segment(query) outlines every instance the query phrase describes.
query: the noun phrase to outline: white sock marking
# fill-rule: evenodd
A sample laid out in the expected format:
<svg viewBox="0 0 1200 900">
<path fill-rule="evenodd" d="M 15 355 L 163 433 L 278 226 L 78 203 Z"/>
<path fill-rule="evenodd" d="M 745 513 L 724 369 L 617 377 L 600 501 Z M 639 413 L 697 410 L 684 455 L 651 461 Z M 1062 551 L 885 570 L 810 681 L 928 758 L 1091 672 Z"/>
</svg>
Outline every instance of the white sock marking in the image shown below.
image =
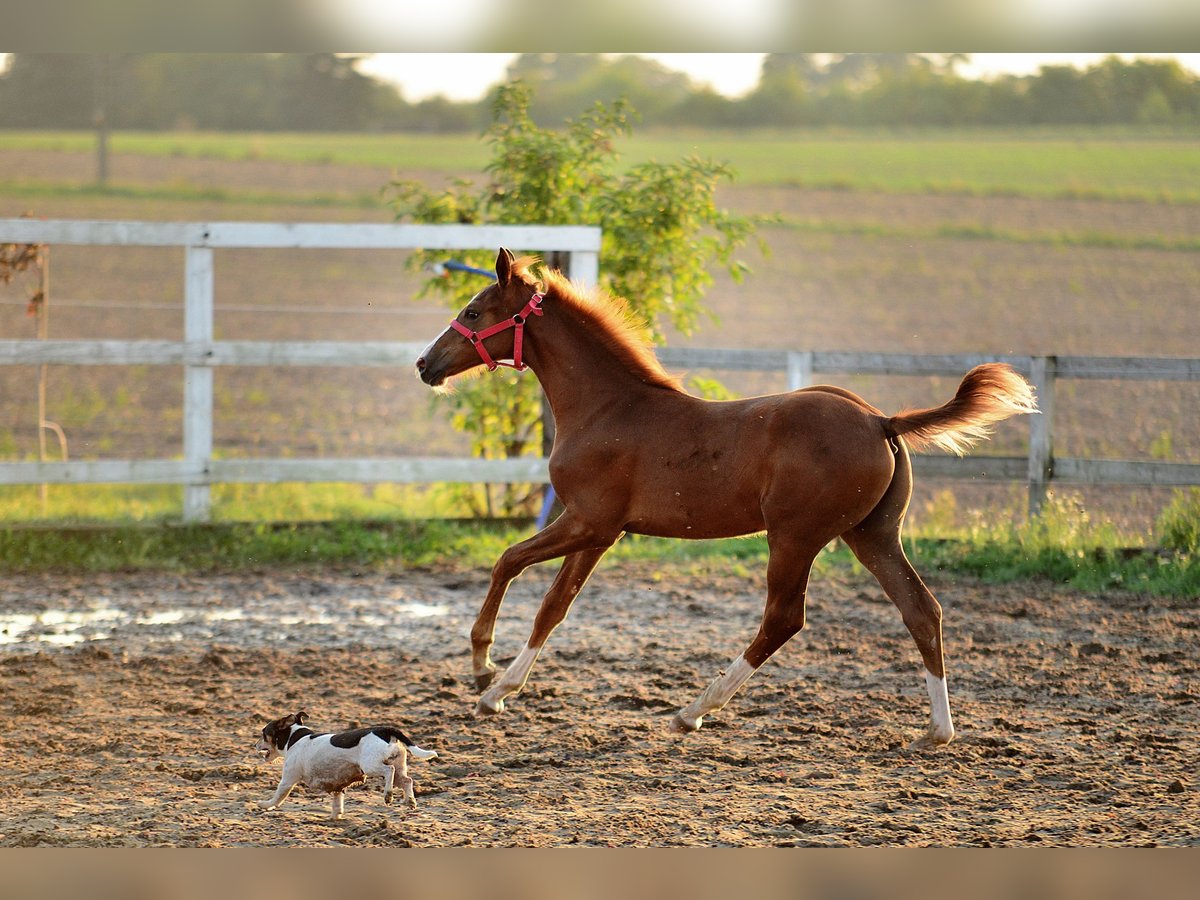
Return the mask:
<svg viewBox="0 0 1200 900">
<path fill-rule="evenodd" d="M 531 648 L 527 643 L 522 650 L 505 671 L 498 681 L 489 688 L 483 695 L 480 702 L 484 703 L 495 710 L 505 698 L 520 691 L 524 686 L 530 671 L 540 652 L 540 648 Z"/>
<path fill-rule="evenodd" d="M 704 716 L 711 712 L 719 710 L 725 706 L 737 691 L 756 671 L 740 654 L 721 675 L 716 678 L 696 700 L 680 712 L 680 716 L 687 724 L 699 727 Z"/>
<path fill-rule="evenodd" d="M 945 678 L 938 678 L 926 670 L 925 675 L 925 681 L 931 704 L 931 732 L 938 737 L 948 740 L 954 733 L 948 698 L 947 682 Z"/>
</svg>

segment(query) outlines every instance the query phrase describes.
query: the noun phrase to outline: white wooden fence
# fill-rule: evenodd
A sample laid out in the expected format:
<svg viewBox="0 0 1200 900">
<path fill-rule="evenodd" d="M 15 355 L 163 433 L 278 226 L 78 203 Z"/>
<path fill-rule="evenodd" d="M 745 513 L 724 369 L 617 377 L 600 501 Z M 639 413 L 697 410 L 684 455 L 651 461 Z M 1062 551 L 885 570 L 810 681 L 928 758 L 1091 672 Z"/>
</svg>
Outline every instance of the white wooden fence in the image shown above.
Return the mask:
<svg viewBox="0 0 1200 900">
<path fill-rule="evenodd" d="M 213 367 L 226 365 L 371 366 L 410 367 L 425 344 L 397 342 L 267 342 L 214 340 L 214 250 L 220 248 L 398 249 L 495 249 L 501 246 L 568 254 L 568 276 L 585 284 L 597 283 L 601 229 L 589 226 L 504 226 L 208 222 L 204 223 L 0 219 L 0 243 L 25 243 L 184 247 L 184 341 L 0 340 L 0 365 L 181 365 L 185 368 L 182 459 L 0 463 L 0 484 L 67 483 L 164 483 L 185 485 L 183 518 L 190 522 L 209 518 L 211 484 L 235 482 L 478 482 L 547 481 L 544 462 L 537 459 L 495 460 L 423 458 L 311 459 L 221 459 L 213 457 Z"/>
<path fill-rule="evenodd" d="M 370 366 L 409 367 L 424 345 L 398 342 L 288 342 L 214 341 L 213 336 L 213 252 L 214 248 L 494 249 L 498 246 L 569 253 L 569 276 L 585 283 L 597 283 L 600 230 L 592 227 L 230 223 L 157 223 L 0 219 L 0 242 L 185 247 L 185 338 L 181 341 L 0 340 L 0 365 L 172 365 L 185 367 L 183 459 L 0 463 L 0 484 L 75 483 L 165 483 L 185 485 L 184 520 L 195 521 L 208 518 L 212 483 L 342 482 L 547 482 L 546 461 L 536 458 L 497 460 L 441 458 L 213 459 L 213 367 L 229 365 Z M 1200 380 L 1200 359 L 888 354 L 772 350 L 664 348 L 658 355 L 667 366 L 695 369 L 786 371 L 789 389 L 811 384 L 815 372 L 961 376 L 970 367 L 984 361 L 1006 361 L 1033 381 L 1044 414 L 1032 418 L 1028 456 L 917 456 L 916 471 L 931 476 L 1029 483 L 1030 512 L 1039 510 L 1050 482 L 1146 485 L 1200 485 L 1200 464 L 1054 457 L 1053 449 L 1054 389 L 1058 379 Z"/>
</svg>

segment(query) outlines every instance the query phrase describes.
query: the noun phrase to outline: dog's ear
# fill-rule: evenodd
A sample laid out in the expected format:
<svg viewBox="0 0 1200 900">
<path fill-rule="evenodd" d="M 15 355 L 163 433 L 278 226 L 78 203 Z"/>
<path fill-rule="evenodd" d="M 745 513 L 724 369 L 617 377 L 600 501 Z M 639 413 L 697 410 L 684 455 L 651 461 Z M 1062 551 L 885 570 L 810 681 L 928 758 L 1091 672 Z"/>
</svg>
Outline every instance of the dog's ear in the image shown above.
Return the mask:
<svg viewBox="0 0 1200 900">
<path fill-rule="evenodd" d="M 309 717 L 305 711 L 301 710 L 295 714 L 295 722 L 299 725 L 303 725 L 304 721 Z"/>
</svg>

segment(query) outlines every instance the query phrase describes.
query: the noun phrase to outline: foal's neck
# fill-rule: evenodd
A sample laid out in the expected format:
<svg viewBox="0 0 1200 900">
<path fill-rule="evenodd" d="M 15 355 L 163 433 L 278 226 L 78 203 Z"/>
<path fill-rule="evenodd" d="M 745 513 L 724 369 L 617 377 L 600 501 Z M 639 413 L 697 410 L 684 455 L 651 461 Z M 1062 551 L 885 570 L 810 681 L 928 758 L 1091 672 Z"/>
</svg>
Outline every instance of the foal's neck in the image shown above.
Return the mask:
<svg viewBox="0 0 1200 900">
<path fill-rule="evenodd" d="M 533 324 L 526 336 L 527 358 L 538 377 L 559 425 L 574 417 L 586 417 L 617 398 L 627 401 L 642 393 L 667 389 L 654 379 L 654 374 L 639 365 L 636 356 L 621 352 L 618 338 L 612 337 L 605 326 L 586 311 L 567 303 L 559 304 L 552 301 L 546 305 L 546 314 Z"/>
</svg>

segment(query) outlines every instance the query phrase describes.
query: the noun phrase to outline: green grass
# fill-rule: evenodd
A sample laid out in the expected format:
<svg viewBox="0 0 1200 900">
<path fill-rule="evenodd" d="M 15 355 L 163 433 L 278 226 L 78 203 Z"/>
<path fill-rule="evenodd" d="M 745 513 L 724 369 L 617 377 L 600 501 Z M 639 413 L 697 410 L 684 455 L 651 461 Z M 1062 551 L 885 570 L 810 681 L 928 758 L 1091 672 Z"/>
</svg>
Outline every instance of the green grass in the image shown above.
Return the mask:
<svg viewBox="0 0 1200 900">
<path fill-rule="evenodd" d="M 1127 200 L 1200 204 L 1200 167 L 1196 163 L 1200 135 L 1081 129 L 1073 132 L 980 131 L 903 134 L 811 131 L 638 134 L 618 145 L 626 164 L 654 159 L 669 161 L 693 154 L 727 162 L 737 174 L 737 184 L 794 185 L 815 188 L 893 193 Z M 130 133 L 114 133 L 110 150 L 119 154 L 375 166 L 392 170 L 438 172 L 446 174 L 480 173 L 489 160 L 489 147 L 478 135 Z M 90 151 L 95 138 L 88 132 L 3 132 L 5 146 L 13 149 Z"/>
<path fill-rule="evenodd" d="M 924 525 L 916 530 L 912 539 L 913 555 L 923 566 L 975 576 L 987 581 L 1000 582 L 1039 577 L 1083 591 L 1122 589 L 1157 595 L 1190 598 L 1200 597 L 1200 545 L 1192 534 L 1190 539 L 1180 537 L 1179 521 L 1191 521 L 1200 515 L 1200 490 L 1189 494 L 1181 491 L 1159 517 L 1152 535 L 1126 533 L 1109 522 L 1093 520 L 1079 497 L 1067 491 L 1051 495 L 1039 516 L 1032 520 L 1013 514 L 1013 510 L 973 510 L 964 524 L 954 524 L 954 495 L 948 491 L 934 500 Z"/>
<path fill-rule="evenodd" d="M 1200 167 L 1196 166 L 1198 140 L 1114 139 L 1100 135 L 1071 138 L 1031 138 L 982 132 L 960 137 L 926 136 L 886 136 L 756 135 L 754 140 L 734 136 L 697 139 L 691 152 L 728 161 L 737 173 L 737 183 L 798 185 L 802 187 L 887 193 L 1125 200 L 1183 203 L 1200 203 Z M 630 159 L 652 156 L 668 159 L 687 151 L 677 140 L 656 142 L 635 140 L 629 150 Z"/>
<path fill-rule="evenodd" d="M 295 163 L 372 166 L 399 169 L 437 169 L 449 172 L 480 171 L 489 158 L 488 148 L 477 135 L 420 135 L 396 134 L 318 133 L 119 132 L 110 135 L 110 153 L 121 154 L 242 161 L 255 160 Z M 5 147 L 14 150 L 49 150 L 67 152 L 88 152 L 95 149 L 95 137 L 93 132 L 34 132 L 2 131 Z"/>
<path fill-rule="evenodd" d="M 421 567 L 452 562 L 470 565 L 490 565 L 516 531 L 486 524 L 410 520 L 379 523 L 356 522 L 267 524 L 225 523 L 206 525 L 142 525 L 17 529 L 0 530 L 0 572 L 91 572 L 136 570 L 221 571 L 312 565 L 355 566 L 382 565 Z"/>
<path fill-rule="evenodd" d="M 998 539 L 967 541 L 945 540 L 917 540 L 922 571 L 945 571 L 977 577 L 986 582 L 999 583 L 1030 579 L 1043 579 L 1081 591 L 1094 593 L 1117 589 L 1150 595 L 1194 599 L 1200 595 L 1200 556 L 1189 553 L 1147 550 L 1139 548 L 1066 547 L 1047 544 L 1033 549 L 1023 542 Z"/>
<path fill-rule="evenodd" d="M 199 572 L 306 566 L 347 567 L 489 569 L 504 548 L 532 533 L 529 525 L 439 520 L 353 521 L 338 522 L 222 523 L 207 525 L 126 525 L 101 527 L 11 528 L 0 531 L 0 571 L 8 573 L 158 570 Z M 1193 553 L 1124 551 L 1113 548 L 1034 543 L 1019 535 L 996 534 L 972 539 L 916 538 L 909 550 L 921 571 L 968 575 L 990 583 L 1038 578 L 1083 591 L 1128 590 L 1152 595 L 1188 598 L 1200 596 L 1200 557 Z M 622 540 L 602 564 L 609 568 L 633 561 L 685 567 L 697 573 L 718 572 L 744 575 L 764 568 L 768 554 L 764 537 L 698 542 L 672 541 L 633 536 Z M 817 572 L 863 571 L 846 548 L 840 545 L 818 557 Z"/>
<path fill-rule="evenodd" d="M 103 187 L 93 183 L 75 184 L 41 181 L 0 181 L 0 197 L 25 200 L 102 198 L 112 200 L 237 204 L 253 206 L 293 206 L 373 209 L 382 206 L 382 193 L 333 194 L 329 193 L 293 193 L 193 185 L 183 182 L 151 185 L 113 184 Z"/>
<path fill-rule="evenodd" d="M 467 516 L 468 510 L 455 502 L 453 487 L 443 485 L 282 483 L 278 484 L 223 484 L 212 487 L 213 519 L 217 522 L 300 522 L 342 520 L 378 520 Z M 0 486 L 0 522 L 11 525 L 64 526 L 89 525 L 138 525 L 164 523 L 179 519 L 182 512 L 182 487 L 174 485 L 49 485 L 44 507 L 38 485 Z"/>
<path fill-rule="evenodd" d="M 1090 229 L 1083 231 L 1040 231 L 997 228 L 993 226 L 968 224 L 945 224 L 930 228 L 872 222 L 868 223 L 842 222 L 825 219 L 806 219 L 784 216 L 773 221 L 770 227 L 779 227 L 798 232 L 881 238 L 901 238 L 919 241 L 942 239 L 965 239 L 1048 246 L 1135 250 L 1154 250 L 1184 252 L 1200 252 L 1200 237 L 1170 237 L 1163 235 L 1127 235 Z"/>
<path fill-rule="evenodd" d="M 0 531 L 0 572 L 91 572 L 136 570 L 223 571 L 300 566 L 489 569 L 504 548 L 532 533 L 530 524 L 436 519 L 352 520 L 347 521 L 270 523 L 224 522 L 206 525 L 144 524 L 8 528 Z M 1039 578 L 1082 591 L 1128 590 L 1151 595 L 1185 598 L 1200 597 L 1200 554 L 1195 549 L 1159 550 L 1126 547 L 1112 530 L 1092 525 L 1063 506 L 1051 506 L 1045 516 L 1030 524 L 969 528 L 950 537 L 918 535 L 905 543 L 920 571 L 967 575 L 990 583 Z M 614 568 L 629 562 L 650 562 L 667 567 L 681 567 L 698 574 L 716 572 L 745 575 L 765 568 L 768 554 L 765 536 L 711 541 L 683 541 L 631 536 L 621 540 L 601 565 Z M 818 556 L 817 573 L 864 571 L 841 543 Z"/>
</svg>

